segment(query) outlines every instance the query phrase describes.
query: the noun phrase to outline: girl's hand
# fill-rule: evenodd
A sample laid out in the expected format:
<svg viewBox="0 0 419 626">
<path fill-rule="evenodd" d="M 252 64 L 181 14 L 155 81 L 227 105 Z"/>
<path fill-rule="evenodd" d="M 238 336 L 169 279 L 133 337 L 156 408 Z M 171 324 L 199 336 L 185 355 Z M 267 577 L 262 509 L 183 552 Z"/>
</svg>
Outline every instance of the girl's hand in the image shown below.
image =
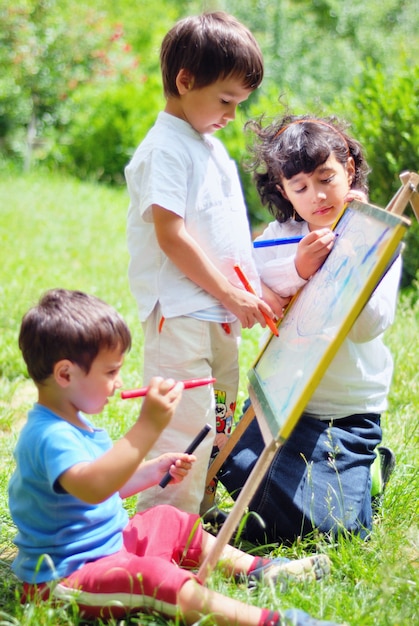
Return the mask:
<svg viewBox="0 0 419 626">
<path fill-rule="evenodd" d="M 303 238 L 299 243 L 297 248 L 297 252 L 295 260 L 295 265 L 298 273 L 303 279 L 308 280 L 321 266 L 330 252 L 334 244 L 336 236 L 329 228 L 324 228 L 312 231 Z"/>
<path fill-rule="evenodd" d="M 276 293 L 261 280 L 262 293 L 262 297 L 265 302 L 269 305 L 274 313 L 278 319 L 282 319 L 284 314 L 284 310 L 289 303 L 292 297 L 282 297 Z"/>
<path fill-rule="evenodd" d="M 368 203 L 368 197 L 363 191 L 355 189 L 349 189 L 349 190 L 345 197 L 344 202 L 347 203 L 352 202 L 350 201 L 356 200 L 363 203 Z"/>
<path fill-rule="evenodd" d="M 157 466 L 158 477 L 157 482 L 159 482 L 168 471 L 172 477 L 172 479 L 169 484 L 179 483 L 184 479 L 192 468 L 193 463 L 197 460 L 195 455 L 181 453 L 165 453 L 155 459 Z"/>
</svg>

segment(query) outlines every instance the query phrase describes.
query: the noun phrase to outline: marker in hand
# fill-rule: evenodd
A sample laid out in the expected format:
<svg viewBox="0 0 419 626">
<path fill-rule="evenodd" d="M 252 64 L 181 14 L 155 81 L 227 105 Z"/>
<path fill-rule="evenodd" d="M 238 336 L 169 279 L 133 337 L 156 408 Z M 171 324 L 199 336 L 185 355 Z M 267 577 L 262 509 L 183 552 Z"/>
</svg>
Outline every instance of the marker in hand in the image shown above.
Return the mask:
<svg viewBox="0 0 419 626">
<path fill-rule="evenodd" d="M 186 449 L 184 454 L 192 454 L 194 451 L 203 440 L 211 429 L 212 428 L 210 424 L 206 424 Z M 170 472 L 168 471 L 161 480 L 159 484 L 162 488 L 165 488 L 172 478 Z"/>
<path fill-rule="evenodd" d="M 183 381 L 184 389 L 188 389 L 200 386 L 203 386 L 214 383 L 216 379 L 211 377 L 206 378 L 185 380 Z M 149 387 L 141 388 L 123 391 L 121 393 L 121 399 L 128 399 L 138 397 L 142 397 L 146 395 L 148 391 Z"/>
<path fill-rule="evenodd" d="M 293 237 L 275 239 L 271 239 L 255 241 L 253 243 L 253 248 L 260 248 L 276 246 L 292 244 L 297 244 L 306 236 L 297 236 Z M 337 233 L 334 234 L 338 237 L 340 235 Z M 333 231 L 333 226 L 332 229 Z"/>
<path fill-rule="evenodd" d="M 254 289 L 245 275 L 239 265 L 234 265 L 234 269 L 239 278 L 247 291 L 252 294 L 257 295 Z M 265 313 L 262 310 L 261 312 L 265 319 L 266 323 L 274 335 L 278 337 L 279 333 L 278 329 L 273 319 L 272 319 Z"/>
<path fill-rule="evenodd" d="M 281 245 L 295 244 L 300 242 L 303 238 L 303 236 L 297 236 L 295 237 L 281 238 L 264 240 L 254 241 L 253 243 L 253 247 L 256 248 L 269 247 Z"/>
</svg>

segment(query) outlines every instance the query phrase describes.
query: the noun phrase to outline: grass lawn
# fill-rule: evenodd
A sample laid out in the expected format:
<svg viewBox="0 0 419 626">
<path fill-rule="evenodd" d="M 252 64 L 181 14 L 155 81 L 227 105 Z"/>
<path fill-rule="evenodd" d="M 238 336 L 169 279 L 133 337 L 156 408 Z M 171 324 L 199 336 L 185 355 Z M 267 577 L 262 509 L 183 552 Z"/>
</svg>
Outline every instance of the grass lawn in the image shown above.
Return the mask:
<svg viewBox="0 0 419 626">
<path fill-rule="evenodd" d="M 52 626 L 81 624 L 75 607 L 54 608 L 47 605 L 21 607 L 18 601 L 19 585 L 11 573 L 10 566 L 15 531 L 8 512 L 7 483 L 13 469 L 12 451 L 27 411 L 35 399 L 35 388 L 27 376 L 17 345 L 17 338 L 21 317 L 46 289 L 58 286 L 83 290 L 101 297 L 116 307 L 128 322 L 133 334 L 133 347 L 126 359 L 123 371 L 124 387 L 140 386 L 142 336 L 134 300 L 129 290 L 127 278 L 128 257 L 125 240 L 125 222 L 128 200 L 125 189 L 114 190 L 61 177 L 37 172 L 27 177 L 0 177 L 1 218 L 0 274 L 1 318 L 0 349 L 0 514 L 1 532 L 0 555 L 0 625 Z M 419 623 L 419 419 L 419 293 L 401 295 L 396 322 L 385 338 L 395 358 L 395 373 L 388 412 L 383 418 L 384 440 L 396 453 L 397 463 L 370 541 L 341 539 L 333 546 L 318 538 L 316 548 L 328 553 L 333 563 L 333 573 L 326 582 L 293 585 L 284 593 L 265 587 L 251 593 L 245 588 L 222 580 L 218 572 L 213 573 L 208 584 L 224 593 L 257 605 L 281 609 L 296 606 L 316 616 L 357 626 L 412 626 Z M 108 429 L 112 437 L 118 438 L 136 418 L 140 400 L 126 402 L 115 396 L 95 422 Z M 260 329 L 243 332 L 239 406 L 246 397 L 246 373 L 257 355 Z M 312 545 L 298 542 L 290 548 L 276 549 L 288 557 L 300 556 L 312 549 Z M 156 616 L 138 616 L 123 624 L 174 624 Z M 128 500 L 127 506 L 131 511 L 134 503 Z M 210 624 L 206 618 L 199 623 Z"/>
</svg>

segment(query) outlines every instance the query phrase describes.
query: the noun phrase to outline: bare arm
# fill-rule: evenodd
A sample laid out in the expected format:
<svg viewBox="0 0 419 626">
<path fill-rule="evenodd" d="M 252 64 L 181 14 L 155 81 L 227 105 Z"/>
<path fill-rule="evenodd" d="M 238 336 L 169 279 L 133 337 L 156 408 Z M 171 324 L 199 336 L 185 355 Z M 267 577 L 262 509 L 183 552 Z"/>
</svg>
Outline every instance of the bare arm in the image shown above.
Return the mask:
<svg viewBox="0 0 419 626">
<path fill-rule="evenodd" d="M 179 402 L 182 394 L 183 385 L 170 379 L 164 380 L 156 376 L 150 381 L 148 393 L 144 400 L 138 420 L 126 434 L 114 444 L 112 448 L 100 457 L 91 462 L 79 463 L 72 467 L 61 475 L 59 479 L 60 484 L 67 492 L 84 501 L 93 504 L 103 501 L 123 488 L 137 471 L 162 431 L 170 421 Z M 157 483 L 160 472 L 152 472 L 148 465 L 144 464 L 145 471 L 144 483 L 138 482 L 147 486 Z M 175 459 L 169 458 L 165 465 L 165 472 L 172 465 Z"/>
<path fill-rule="evenodd" d="M 146 461 L 139 466 L 135 472 L 119 491 L 121 498 L 125 498 L 138 493 L 160 482 L 168 470 L 173 478 L 168 485 L 171 485 L 180 482 L 188 473 L 197 457 L 193 455 L 182 453 L 166 453 L 156 458 Z"/>
<path fill-rule="evenodd" d="M 268 303 L 278 319 L 282 318 L 284 313 L 284 309 L 289 303 L 292 297 L 283 297 L 270 288 L 267 284 L 261 281 L 263 300 Z"/>
<path fill-rule="evenodd" d="M 153 215 L 157 239 L 160 247 L 170 260 L 178 267 L 180 271 L 219 301 L 223 306 L 234 314 L 240 321 L 244 328 L 250 328 L 256 323 L 266 326 L 261 310 L 271 318 L 275 317 L 269 305 L 256 296 L 234 286 L 228 280 L 215 266 L 193 238 L 189 235 L 183 219 L 175 214 L 157 205 L 153 205 Z"/>
</svg>

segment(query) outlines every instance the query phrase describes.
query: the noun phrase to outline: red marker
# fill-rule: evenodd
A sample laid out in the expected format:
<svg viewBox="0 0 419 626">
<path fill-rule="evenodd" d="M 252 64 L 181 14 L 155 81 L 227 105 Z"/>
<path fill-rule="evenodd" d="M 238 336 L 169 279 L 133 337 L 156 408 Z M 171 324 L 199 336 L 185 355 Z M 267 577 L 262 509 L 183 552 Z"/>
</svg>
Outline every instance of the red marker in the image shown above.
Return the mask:
<svg viewBox="0 0 419 626">
<path fill-rule="evenodd" d="M 249 292 L 255 295 L 257 295 L 254 289 L 245 275 L 239 265 L 234 265 L 234 269 L 245 288 Z M 261 312 L 265 319 L 266 323 L 274 335 L 278 337 L 279 335 L 278 329 L 273 319 L 272 319 L 265 313 L 262 310 Z"/>
<path fill-rule="evenodd" d="M 217 379 L 210 377 L 206 378 L 198 379 L 183 380 L 184 389 L 188 389 L 200 386 L 203 386 L 214 383 Z M 142 388 L 129 390 L 121 392 L 121 399 L 127 399 L 145 396 L 147 394 L 149 387 L 144 387 Z"/>
</svg>

